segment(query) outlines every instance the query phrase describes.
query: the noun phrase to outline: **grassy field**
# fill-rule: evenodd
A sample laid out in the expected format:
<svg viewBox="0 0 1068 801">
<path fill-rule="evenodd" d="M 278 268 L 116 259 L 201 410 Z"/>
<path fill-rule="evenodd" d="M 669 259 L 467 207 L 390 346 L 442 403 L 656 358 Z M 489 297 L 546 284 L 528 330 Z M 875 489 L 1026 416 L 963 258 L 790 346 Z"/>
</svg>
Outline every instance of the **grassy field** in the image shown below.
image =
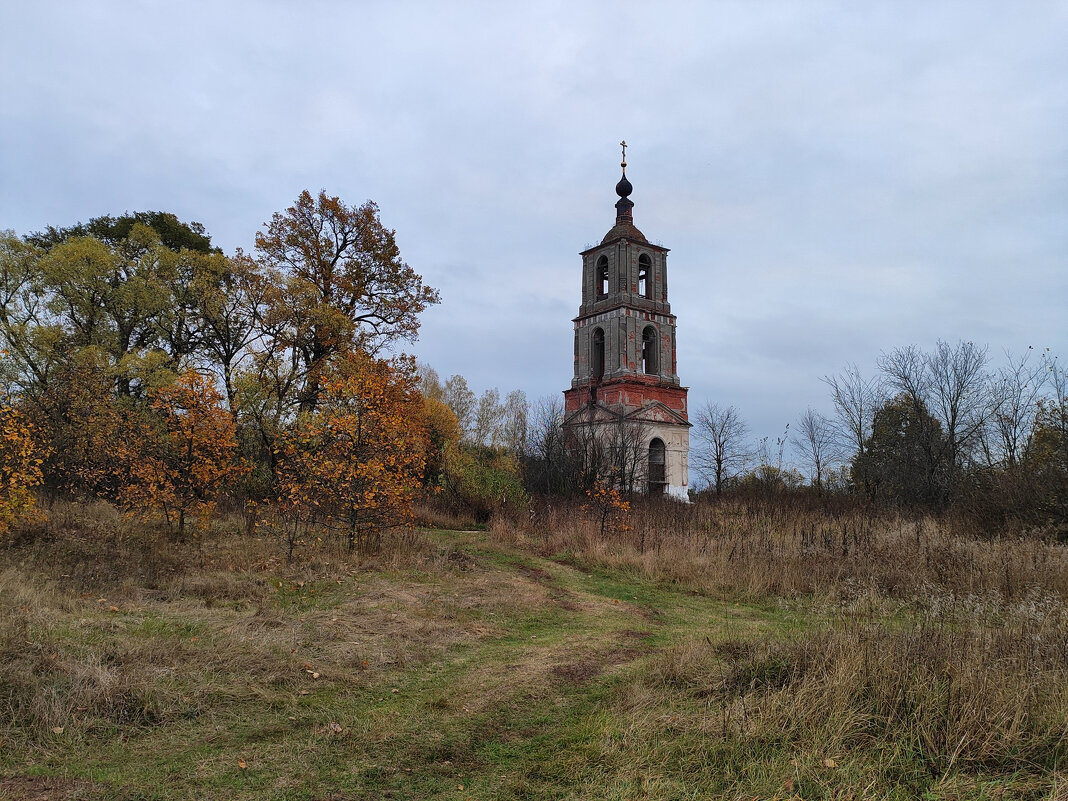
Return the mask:
<svg viewBox="0 0 1068 801">
<path fill-rule="evenodd" d="M 681 522 L 633 521 L 644 528 L 601 541 L 577 517 L 485 532 L 426 531 L 376 560 L 356 564 L 323 545 L 287 567 L 277 543 L 222 528 L 200 542 L 177 546 L 102 509 L 55 512 L 46 532 L 0 550 L 0 798 L 121 799 L 877 799 L 1068 799 L 1068 563 L 1063 546 L 1026 540 L 973 541 L 921 524 L 881 519 L 854 537 L 862 521 L 794 511 L 778 521 L 735 507 Z"/>
</svg>

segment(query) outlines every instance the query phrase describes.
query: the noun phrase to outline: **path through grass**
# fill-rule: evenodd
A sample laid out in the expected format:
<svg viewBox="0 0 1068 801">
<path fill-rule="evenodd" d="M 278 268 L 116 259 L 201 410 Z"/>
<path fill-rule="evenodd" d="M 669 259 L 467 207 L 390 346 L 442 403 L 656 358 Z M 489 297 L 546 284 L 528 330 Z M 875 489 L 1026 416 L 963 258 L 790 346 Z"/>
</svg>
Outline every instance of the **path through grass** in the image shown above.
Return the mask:
<svg viewBox="0 0 1068 801">
<path fill-rule="evenodd" d="M 724 684 L 747 647 L 753 664 L 773 673 L 775 656 L 753 655 L 751 643 L 780 642 L 828 624 L 800 602 L 751 605 L 714 600 L 683 586 L 667 586 L 561 557 L 541 558 L 493 543 L 485 534 L 433 533 L 433 557 L 413 566 L 334 572 L 305 578 L 253 571 L 193 575 L 160 588 L 126 582 L 104 593 L 66 590 L 61 581 L 11 568 L 0 575 L 0 598 L 10 614 L 0 633 L 5 664 L 0 675 L 0 708 L 5 710 L 0 755 L 0 796 L 13 798 L 226 799 L 601 799 L 931 797 L 1050 797 L 1056 771 L 1006 777 L 931 768 L 919 754 L 894 761 L 882 750 L 835 753 L 758 725 L 744 698 Z M 749 689 L 774 679 L 753 675 Z"/>
</svg>

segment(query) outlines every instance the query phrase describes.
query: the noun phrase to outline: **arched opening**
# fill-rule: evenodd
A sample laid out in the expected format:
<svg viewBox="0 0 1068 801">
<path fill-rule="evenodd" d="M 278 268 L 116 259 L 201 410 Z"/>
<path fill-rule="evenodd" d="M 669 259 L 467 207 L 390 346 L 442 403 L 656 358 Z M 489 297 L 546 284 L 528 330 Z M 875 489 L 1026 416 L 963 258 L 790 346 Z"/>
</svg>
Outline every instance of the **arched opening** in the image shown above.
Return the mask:
<svg viewBox="0 0 1068 801">
<path fill-rule="evenodd" d="M 652 298 L 652 279 L 651 260 L 647 254 L 640 254 L 638 262 L 638 294 L 643 297 L 648 299 Z"/>
<path fill-rule="evenodd" d="M 658 373 L 658 356 L 659 352 L 657 330 L 652 326 L 648 326 L 643 330 L 642 339 L 642 351 L 643 373 L 654 375 Z"/>
<path fill-rule="evenodd" d="M 665 443 L 659 438 L 654 438 L 650 443 L 648 457 L 648 491 L 650 495 L 663 493 L 667 484 L 666 477 L 666 452 Z"/>
<path fill-rule="evenodd" d="M 602 255 L 598 260 L 596 266 L 597 288 L 597 297 L 605 297 L 608 293 L 609 282 L 608 271 L 608 261 L 607 257 Z"/>
<path fill-rule="evenodd" d="M 595 328 L 592 335 L 591 360 L 591 373 L 594 380 L 599 381 L 603 378 L 605 359 L 605 336 L 602 328 Z"/>
</svg>

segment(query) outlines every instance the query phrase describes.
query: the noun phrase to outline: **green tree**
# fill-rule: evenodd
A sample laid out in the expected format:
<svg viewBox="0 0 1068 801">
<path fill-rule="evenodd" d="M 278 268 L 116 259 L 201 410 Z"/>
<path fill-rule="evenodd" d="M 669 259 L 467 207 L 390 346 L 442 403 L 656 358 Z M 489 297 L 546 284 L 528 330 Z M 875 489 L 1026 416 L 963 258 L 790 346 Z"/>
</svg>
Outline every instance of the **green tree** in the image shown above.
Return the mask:
<svg viewBox="0 0 1068 801">
<path fill-rule="evenodd" d="M 934 505 L 944 501 L 952 466 L 950 462 L 941 424 L 920 404 L 903 393 L 885 403 L 874 415 L 872 432 L 861 453 L 854 458 L 852 467 L 854 483 L 865 487 L 870 496 L 910 504 Z"/>
<path fill-rule="evenodd" d="M 139 224 L 154 229 L 164 246 L 176 252 L 185 249 L 203 253 L 220 252 L 211 245 L 211 239 L 202 224 L 197 222 L 183 223 L 173 213 L 157 211 L 126 213 L 118 217 L 106 215 L 90 219 L 88 223 L 77 223 L 72 226 L 58 228 L 50 225 L 43 231 L 30 234 L 26 238 L 27 242 L 46 250 L 71 238 L 92 237 L 111 245 L 117 245 L 129 238 L 134 226 Z"/>
</svg>

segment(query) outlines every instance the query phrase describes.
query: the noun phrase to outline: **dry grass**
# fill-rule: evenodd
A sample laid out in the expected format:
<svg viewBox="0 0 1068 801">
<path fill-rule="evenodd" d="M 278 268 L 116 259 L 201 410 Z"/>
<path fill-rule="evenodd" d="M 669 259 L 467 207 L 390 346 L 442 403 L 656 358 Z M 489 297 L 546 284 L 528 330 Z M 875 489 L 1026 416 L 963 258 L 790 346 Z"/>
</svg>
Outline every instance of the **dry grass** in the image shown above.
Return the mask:
<svg viewBox="0 0 1068 801">
<path fill-rule="evenodd" d="M 304 548 L 286 565 L 281 542 L 225 521 L 198 540 L 174 544 L 166 531 L 134 526 L 104 507 L 53 509 L 53 527 L 0 550 L 0 751 L 10 777 L 0 780 L 0 796 L 31 797 L 33 773 L 75 781 L 56 788 L 72 797 L 383 797 L 465 797 L 477 775 L 473 798 L 715 798 L 1057 798 L 1068 759 L 1068 597 L 1064 547 L 1034 538 L 975 539 L 942 521 L 841 510 L 736 502 L 703 507 L 640 506 L 629 529 L 602 540 L 578 508 L 543 509 L 533 523 L 495 525 L 496 547 L 481 534 L 429 534 L 397 541 L 373 560 L 351 556 L 332 542 Z M 184 772 L 180 785 L 145 790 L 176 771 Z M 236 767 L 238 755 L 258 767 L 258 778 Z"/>
<path fill-rule="evenodd" d="M 48 752 L 50 740 L 180 723 L 251 701 L 273 706 L 290 704 L 309 688 L 362 687 L 383 672 L 429 663 L 449 648 L 499 634 L 492 624 L 469 622 L 467 612 L 547 605 L 546 593 L 515 577 L 495 577 L 470 571 L 470 556 L 419 538 L 362 561 L 331 545 L 297 551 L 300 558 L 287 566 L 275 540 L 248 536 L 222 525 L 198 541 L 175 544 L 166 532 L 133 525 L 105 506 L 54 508 L 51 528 L 27 534 L 6 549 L 0 585 L 0 749 Z M 443 595 L 443 580 L 454 590 Z"/>
<path fill-rule="evenodd" d="M 785 797 L 834 797 L 843 784 L 859 796 L 886 797 L 934 792 L 936 797 L 1055 797 L 1068 761 L 1068 546 L 1019 531 L 999 538 L 973 536 L 958 522 L 861 508 L 755 498 L 692 505 L 638 503 L 625 528 L 600 539 L 595 521 L 577 506 L 542 507 L 533 526 L 497 520 L 494 536 L 547 555 L 566 553 L 579 564 L 641 577 L 719 598 L 790 602 L 807 611 L 814 626 L 789 637 L 731 640 L 712 632 L 666 648 L 646 662 L 646 671 L 620 688 L 616 703 L 629 714 L 622 745 L 608 741 L 605 753 L 633 760 L 636 750 L 647 755 L 636 769 L 646 782 L 662 764 L 679 763 L 697 774 L 712 760 L 742 788 L 768 781 Z M 663 715 L 665 695 L 692 699 Z"/>
<path fill-rule="evenodd" d="M 845 629 L 832 629 L 787 640 L 696 642 L 664 651 L 653 663 L 645 679 L 654 686 L 666 686 L 709 701 L 720 713 L 709 725 L 717 737 L 783 745 L 797 753 L 821 753 L 834 758 L 863 754 L 865 760 L 919 763 L 937 775 L 959 767 L 978 774 L 998 775 L 1063 769 L 1068 762 L 1068 629 L 1037 626 L 995 630 L 918 627 L 900 631 L 866 625 Z"/>
<path fill-rule="evenodd" d="M 570 552 L 589 563 L 685 585 L 720 597 L 817 597 L 854 605 L 858 598 L 894 600 L 945 611 L 948 606 L 982 607 L 995 616 L 1013 609 L 1063 605 L 1068 598 L 1068 546 L 1019 532 L 999 538 L 972 536 L 955 522 L 870 509 L 850 504 L 821 505 L 785 500 L 756 498 L 697 504 L 637 503 L 625 530 L 601 539 L 588 514 L 575 504 L 544 505 L 530 522 L 495 520 L 494 536 L 547 554 Z"/>
</svg>

